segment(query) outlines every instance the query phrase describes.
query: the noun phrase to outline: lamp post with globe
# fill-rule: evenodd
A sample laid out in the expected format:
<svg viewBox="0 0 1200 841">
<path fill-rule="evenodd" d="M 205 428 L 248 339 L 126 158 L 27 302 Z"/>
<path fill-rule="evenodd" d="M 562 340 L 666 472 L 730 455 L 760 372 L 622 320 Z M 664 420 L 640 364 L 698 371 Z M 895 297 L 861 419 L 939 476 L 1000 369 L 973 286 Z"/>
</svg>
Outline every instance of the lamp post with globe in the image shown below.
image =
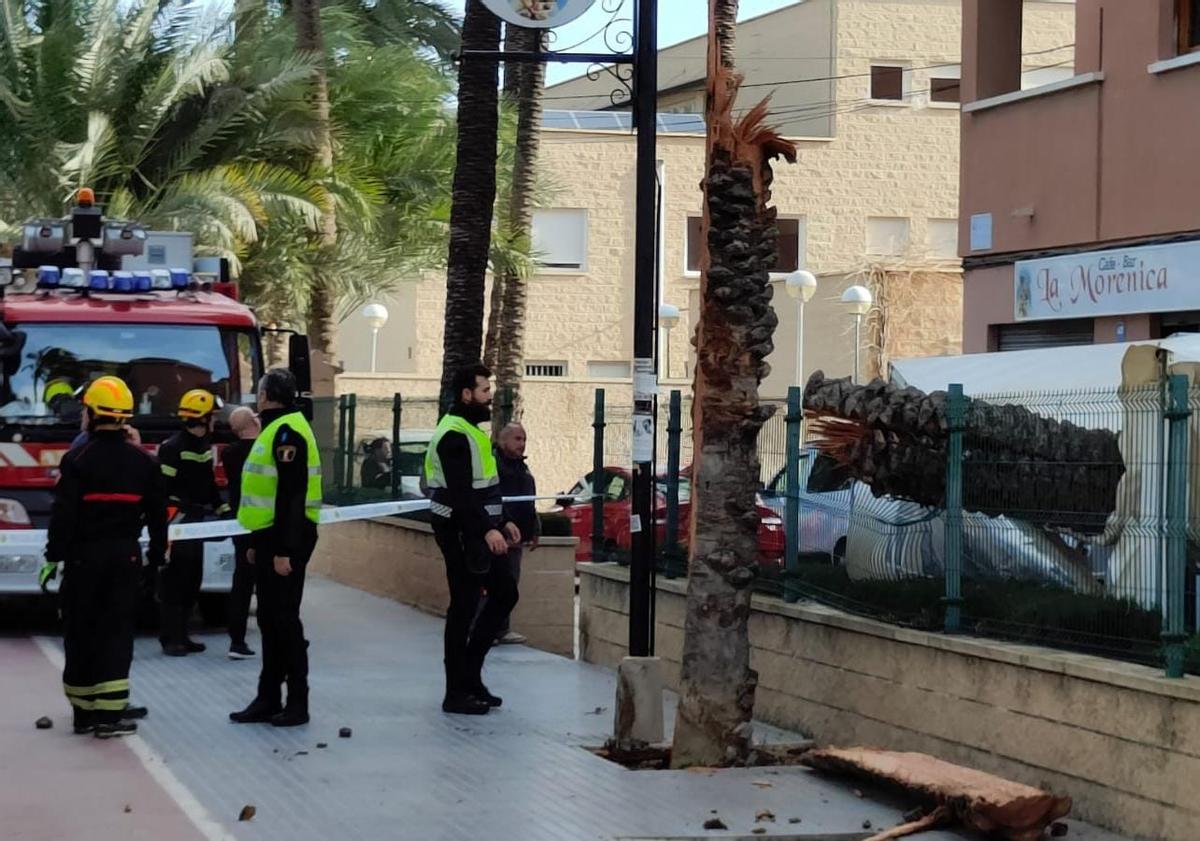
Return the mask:
<svg viewBox="0 0 1200 841">
<path fill-rule="evenodd" d="M 804 306 L 815 294 L 817 287 L 817 280 L 813 274 L 804 270 L 798 270 L 789 274 L 786 279 L 785 286 L 788 295 L 796 301 L 797 313 L 797 335 L 795 357 L 795 383 L 799 388 L 804 386 L 803 367 L 804 316 Z"/>
<path fill-rule="evenodd" d="M 364 306 L 361 312 L 362 317 L 366 320 L 372 331 L 371 362 L 371 372 L 375 374 L 377 365 L 377 350 L 378 334 L 382 327 L 386 325 L 389 315 L 387 308 L 383 305 L 378 303 L 371 303 Z"/>
<path fill-rule="evenodd" d="M 856 285 L 847 288 L 841 297 L 841 301 L 855 318 L 854 382 L 858 384 L 860 377 L 861 324 L 863 316 L 868 313 L 874 301 L 869 290 L 865 286 Z"/>
<path fill-rule="evenodd" d="M 675 305 L 663 303 L 659 305 L 658 316 L 659 327 L 662 332 L 662 342 L 664 358 L 664 362 L 660 376 L 660 380 L 666 380 L 670 378 L 670 333 L 680 320 L 680 309 Z"/>
</svg>

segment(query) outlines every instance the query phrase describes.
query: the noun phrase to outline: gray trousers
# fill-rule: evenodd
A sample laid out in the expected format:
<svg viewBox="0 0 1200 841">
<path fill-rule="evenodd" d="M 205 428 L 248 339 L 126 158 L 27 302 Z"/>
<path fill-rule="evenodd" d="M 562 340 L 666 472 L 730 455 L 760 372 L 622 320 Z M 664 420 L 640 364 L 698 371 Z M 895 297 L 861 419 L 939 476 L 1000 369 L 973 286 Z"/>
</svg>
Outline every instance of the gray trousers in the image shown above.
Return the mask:
<svg viewBox="0 0 1200 841">
<path fill-rule="evenodd" d="M 507 564 L 515 584 L 519 587 L 522 557 L 523 557 L 523 548 L 519 546 L 508 551 L 507 556 Z M 502 637 L 510 631 L 511 617 L 511 613 L 506 618 L 497 636 Z"/>
</svg>

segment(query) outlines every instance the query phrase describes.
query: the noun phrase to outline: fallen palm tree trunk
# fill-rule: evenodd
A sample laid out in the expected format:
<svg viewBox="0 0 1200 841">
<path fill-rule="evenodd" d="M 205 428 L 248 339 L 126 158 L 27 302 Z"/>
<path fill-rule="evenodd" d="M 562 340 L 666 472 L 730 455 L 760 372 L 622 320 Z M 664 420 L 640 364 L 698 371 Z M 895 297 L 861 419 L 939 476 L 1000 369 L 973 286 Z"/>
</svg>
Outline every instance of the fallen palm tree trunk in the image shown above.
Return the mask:
<svg viewBox="0 0 1200 841">
<path fill-rule="evenodd" d="M 1116 433 L 1043 417 L 1021 406 L 992 404 L 975 399 L 967 400 L 963 436 L 963 508 L 993 516 L 1003 515 L 1051 528 L 1083 534 L 1099 534 L 1116 505 L 1117 488 L 1125 469 Z M 848 469 L 853 476 L 869 486 L 876 496 L 892 496 L 936 508 L 944 505 L 948 432 L 945 391 L 927 394 L 915 388 L 900 388 L 878 379 L 865 386 L 854 385 L 849 378 L 830 380 L 817 370 L 808 381 L 803 397 L 813 445 Z"/>
<path fill-rule="evenodd" d="M 864 778 L 883 785 L 899 787 L 942 809 L 931 814 L 928 823 L 916 827 L 913 831 L 921 831 L 948 817 L 965 827 L 1008 841 L 1037 841 L 1052 823 L 1066 816 L 1073 806 L 1070 798 L 1056 796 L 1047 792 L 973 769 L 955 765 L 924 754 L 887 751 L 858 747 L 843 749 L 830 748 L 811 751 L 802 760 L 808 767 Z M 894 834 L 876 835 L 875 840 L 902 837 Z"/>
</svg>

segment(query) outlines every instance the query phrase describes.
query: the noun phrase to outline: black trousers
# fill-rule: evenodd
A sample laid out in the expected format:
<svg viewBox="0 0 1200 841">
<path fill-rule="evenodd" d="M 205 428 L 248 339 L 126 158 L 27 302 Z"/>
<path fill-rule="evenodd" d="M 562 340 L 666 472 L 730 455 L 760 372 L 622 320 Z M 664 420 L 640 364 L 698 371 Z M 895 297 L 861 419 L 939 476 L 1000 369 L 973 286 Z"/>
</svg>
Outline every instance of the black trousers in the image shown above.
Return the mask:
<svg viewBox="0 0 1200 841">
<path fill-rule="evenodd" d="M 467 539 L 452 521 L 436 516 L 431 518 L 435 537 L 445 561 L 450 603 L 447 612 L 444 639 L 444 659 L 447 692 L 470 691 L 480 687 L 482 667 L 487 654 L 518 598 L 516 583 L 505 556 L 492 556 L 483 541 Z M 469 572 L 469 559 L 475 560 L 488 555 L 493 560 L 485 574 Z M 487 604 L 475 619 L 482 588 L 487 588 Z"/>
<path fill-rule="evenodd" d="M 308 711 L 308 648 L 300 615 L 307 564 L 316 545 L 316 527 L 311 526 L 300 547 L 290 555 L 291 575 L 279 575 L 274 568 L 275 547 L 265 540 L 254 540 L 258 609 L 257 618 L 262 640 L 262 665 L 258 687 L 258 701 L 278 707 L 282 696 L 282 685 L 287 682 L 287 707 Z"/>
<path fill-rule="evenodd" d="M 187 627 L 201 588 L 203 573 L 204 541 L 189 540 L 174 543 L 171 547 L 169 562 L 160 573 L 161 591 L 160 639 L 164 645 L 181 644 L 187 639 Z"/>
<path fill-rule="evenodd" d="M 231 643 L 244 644 L 248 621 L 251 598 L 254 592 L 257 573 L 255 566 L 249 563 L 247 556 L 251 544 L 249 535 L 240 535 L 233 538 L 235 553 L 235 567 L 232 579 L 232 585 L 229 599 L 228 628 Z"/>
<path fill-rule="evenodd" d="M 141 554 L 136 541 L 84 548 L 77 558 L 67 562 L 60 591 L 63 616 L 65 660 L 63 675 L 64 691 L 74 710 L 76 723 L 95 722 L 116 722 L 129 699 L 129 672 L 132 659 L 136 607 L 141 584 Z"/>
</svg>

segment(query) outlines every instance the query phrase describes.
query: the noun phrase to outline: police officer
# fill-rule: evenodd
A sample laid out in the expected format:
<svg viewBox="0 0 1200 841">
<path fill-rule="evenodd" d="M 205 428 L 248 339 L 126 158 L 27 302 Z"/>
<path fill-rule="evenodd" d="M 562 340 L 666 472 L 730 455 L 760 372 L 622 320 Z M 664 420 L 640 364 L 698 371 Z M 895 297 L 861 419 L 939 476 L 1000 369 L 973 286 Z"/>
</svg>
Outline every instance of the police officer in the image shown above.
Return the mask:
<svg viewBox="0 0 1200 841">
<path fill-rule="evenodd" d="M 108 376 L 99 378 L 88 387 L 83 398 L 90 434 L 88 442 L 64 455 L 54 495 L 44 564 L 40 577 L 43 588 L 56 576 L 59 563 L 66 565 L 60 594 L 64 621 L 64 691 L 74 710 L 74 731 L 106 738 L 137 732 L 131 719 L 146 715 L 145 708 L 129 706 L 129 674 L 133 648 L 133 633 L 142 566 L 139 538 L 143 525 L 148 528 L 150 541 L 147 559 L 153 568 L 162 564 L 167 539 L 166 506 L 159 469 L 151 456 L 127 441 L 123 426 L 133 415 L 133 396 L 123 380 Z"/>
<path fill-rule="evenodd" d="M 272 369 L 260 381 L 257 398 L 262 428 L 243 467 L 238 523 L 251 532 L 250 562 L 257 566 L 258 620 L 262 643 L 262 665 L 256 697 L 245 709 L 229 714 L 235 723 L 269 722 L 278 727 L 303 725 L 309 721 L 307 644 L 299 614 L 307 564 L 315 548 L 322 496 L 319 448 L 309 423 L 296 406 L 297 386 L 294 376 L 285 369 Z M 287 704 L 283 706 L 281 685 L 287 681 Z"/>
<path fill-rule="evenodd" d="M 502 701 L 482 683 L 482 667 L 487 653 L 518 598 L 516 583 L 505 562 L 509 548 L 519 545 L 521 536 L 516 524 L 505 522 L 496 460 L 489 436 L 479 426 L 490 418 L 492 391 L 489 370 L 480 364 L 457 371 L 452 381 L 456 402 L 438 424 L 427 450 L 425 464 L 425 485 L 432 490 L 431 517 L 434 534 L 445 561 L 450 600 L 446 621 L 444 643 L 446 692 L 441 709 L 448 713 L 483 715 Z M 472 629 L 481 589 L 485 587 L 489 596 Z"/>
<path fill-rule="evenodd" d="M 167 489 L 169 504 L 177 508 L 176 522 L 201 522 L 208 515 L 223 515 L 231 509 L 222 499 L 215 480 L 211 435 L 216 411 L 222 405 L 215 396 L 203 389 L 193 389 L 183 394 L 177 411 L 184 427 L 160 445 L 158 456 Z M 204 543 L 198 540 L 175 542 L 171 547 L 169 563 L 163 572 L 160 638 L 165 655 L 179 657 L 204 651 L 207 646 L 188 637 L 187 626 L 202 584 Z"/>
</svg>

